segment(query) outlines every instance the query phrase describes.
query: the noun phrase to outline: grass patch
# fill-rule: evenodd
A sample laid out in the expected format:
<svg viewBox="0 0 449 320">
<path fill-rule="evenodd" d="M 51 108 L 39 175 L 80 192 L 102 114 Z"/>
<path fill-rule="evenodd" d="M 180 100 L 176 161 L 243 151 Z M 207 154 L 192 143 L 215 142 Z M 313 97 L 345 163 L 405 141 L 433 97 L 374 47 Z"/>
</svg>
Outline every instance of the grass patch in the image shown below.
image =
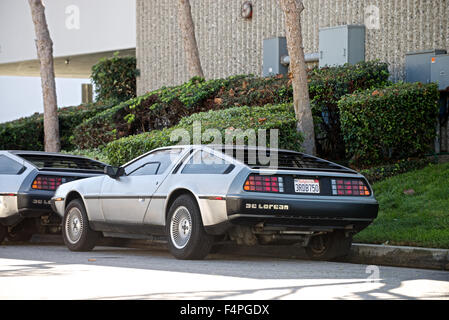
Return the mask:
<svg viewBox="0 0 449 320">
<path fill-rule="evenodd" d="M 440 248 L 449 248 L 449 163 L 435 165 L 431 164 L 425 168 L 396 176 L 374 184 L 374 192 L 380 206 L 378 218 L 366 229 L 354 237 L 354 242 L 399 245 Z M 413 190 L 412 194 L 404 194 L 405 190 Z"/>
</svg>

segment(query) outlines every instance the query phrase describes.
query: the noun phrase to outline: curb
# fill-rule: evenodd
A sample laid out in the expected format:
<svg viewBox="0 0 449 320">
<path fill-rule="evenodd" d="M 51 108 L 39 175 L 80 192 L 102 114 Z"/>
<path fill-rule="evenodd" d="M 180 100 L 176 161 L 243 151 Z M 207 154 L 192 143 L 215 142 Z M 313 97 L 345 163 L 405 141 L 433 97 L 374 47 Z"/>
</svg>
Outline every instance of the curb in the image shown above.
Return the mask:
<svg viewBox="0 0 449 320">
<path fill-rule="evenodd" d="M 444 270 L 449 270 L 449 249 L 441 249 L 399 246 L 367 244 L 353 243 L 348 257 L 335 260 L 338 262 L 361 264 L 425 269 Z M 287 246 L 283 245 L 277 246 L 253 246 L 251 247 L 227 243 L 225 244 L 219 244 L 214 251 L 213 256 L 230 255 L 261 257 L 284 259 L 295 259 L 308 260 L 304 248 L 296 246 Z M 146 249 L 168 250 L 166 244 L 161 241 L 106 238 L 98 245 Z M 63 245 L 62 237 L 54 235 L 34 235 L 31 241 L 34 244 L 56 244 Z"/>
<path fill-rule="evenodd" d="M 445 270 L 449 270 L 449 249 L 420 248 L 418 247 L 396 246 L 385 245 L 363 244 L 353 244 L 350 254 L 344 261 L 352 263 L 373 264 L 391 266 L 428 269 Z"/>
</svg>

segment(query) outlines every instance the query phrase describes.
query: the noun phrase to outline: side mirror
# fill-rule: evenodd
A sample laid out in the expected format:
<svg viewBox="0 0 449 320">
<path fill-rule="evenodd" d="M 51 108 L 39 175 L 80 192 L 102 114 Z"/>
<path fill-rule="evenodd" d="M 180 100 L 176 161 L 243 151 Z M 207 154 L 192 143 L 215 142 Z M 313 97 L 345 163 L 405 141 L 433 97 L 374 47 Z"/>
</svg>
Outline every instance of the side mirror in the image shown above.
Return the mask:
<svg viewBox="0 0 449 320">
<path fill-rule="evenodd" d="M 125 168 L 119 167 L 118 168 L 107 165 L 104 169 L 104 173 L 110 177 L 114 179 L 116 179 L 121 176 L 123 176 L 125 172 L 124 169 Z"/>
</svg>

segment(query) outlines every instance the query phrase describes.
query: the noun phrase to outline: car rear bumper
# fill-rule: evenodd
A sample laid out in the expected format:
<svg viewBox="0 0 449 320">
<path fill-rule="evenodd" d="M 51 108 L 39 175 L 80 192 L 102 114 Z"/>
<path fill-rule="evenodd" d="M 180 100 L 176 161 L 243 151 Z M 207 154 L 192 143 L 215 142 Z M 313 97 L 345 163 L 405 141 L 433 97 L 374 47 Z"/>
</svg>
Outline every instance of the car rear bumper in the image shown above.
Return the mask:
<svg viewBox="0 0 449 320">
<path fill-rule="evenodd" d="M 234 225 L 259 226 L 274 228 L 282 230 L 315 231 L 332 231 L 336 229 L 341 229 L 350 230 L 355 233 L 359 232 L 368 226 L 377 216 L 379 207 L 377 201 L 372 197 L 360 199 L 355 197 L 340 198 L 324 197 L 319 198 L 305 197 L 294 197 L 272 198 L 261 196 L 248 196 L 227 196 L 226 201 L 227 214 L 228 218 L 227 221 L 212 225 L 206 226 L 207 232 L 214 234 L 221 234 Z"/>
<path fill-rule="evenodd" d="M 47 215 L 53 212 L 50 205 L 50 200 L 54 192 L 47 192 L 38 194 L 36 193 L 26 192 L 16 194 L 13 196 L 4 196 L 0 195 L 0 223 L 7 225 L 13 225 L 25 218 L 32 218 Z"/>
</svg>

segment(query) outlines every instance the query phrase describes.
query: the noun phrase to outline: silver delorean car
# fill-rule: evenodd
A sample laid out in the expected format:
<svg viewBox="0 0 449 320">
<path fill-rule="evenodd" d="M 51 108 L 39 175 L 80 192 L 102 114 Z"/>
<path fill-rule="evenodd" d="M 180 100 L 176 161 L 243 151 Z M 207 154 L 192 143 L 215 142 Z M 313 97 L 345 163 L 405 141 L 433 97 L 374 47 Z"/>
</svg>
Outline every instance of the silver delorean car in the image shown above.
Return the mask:
<svg viewBox="0 0 449 320">
<path fill-rule="evenodd" d="M 328 260 L 348 254 L 351 245 L 352 236 L 368 226 L 378 215 L 378 205 L 368 181 L 361 175 L 350 169 L 316 157 L 294 151 L 242 146 L 218 146 L 190 145 L 160 148 L 149 152 L 118 168 L 106 166 L 105 175 L 66 183 L 59 187 L 51 201 L 52 207 L 63 219 L 63 239 L 68 248 L 73 251 L 87 251 L 93 249 L 99 238 L 103 236 L 110 237 L 163 236 L 167 238 L 171 253 L 178 259 L 204 259 L 217 241 L 234 241 L 242 245 L 291 244 L 303 246 L 311 259 Z"/>
<path fill-rule="evenodd" d="M 0 150 L 0 243 L 6 238 L 10 241 L 28 241 L 36 233 L 60 233 L 61 218 L 52 211 L 50 201 L 59 185 L 71 181 L 100 175 L 104 175 L 104 168 L 106 164 L 80 156 L 38 151 L 8 151 Z"/>
</svg>

